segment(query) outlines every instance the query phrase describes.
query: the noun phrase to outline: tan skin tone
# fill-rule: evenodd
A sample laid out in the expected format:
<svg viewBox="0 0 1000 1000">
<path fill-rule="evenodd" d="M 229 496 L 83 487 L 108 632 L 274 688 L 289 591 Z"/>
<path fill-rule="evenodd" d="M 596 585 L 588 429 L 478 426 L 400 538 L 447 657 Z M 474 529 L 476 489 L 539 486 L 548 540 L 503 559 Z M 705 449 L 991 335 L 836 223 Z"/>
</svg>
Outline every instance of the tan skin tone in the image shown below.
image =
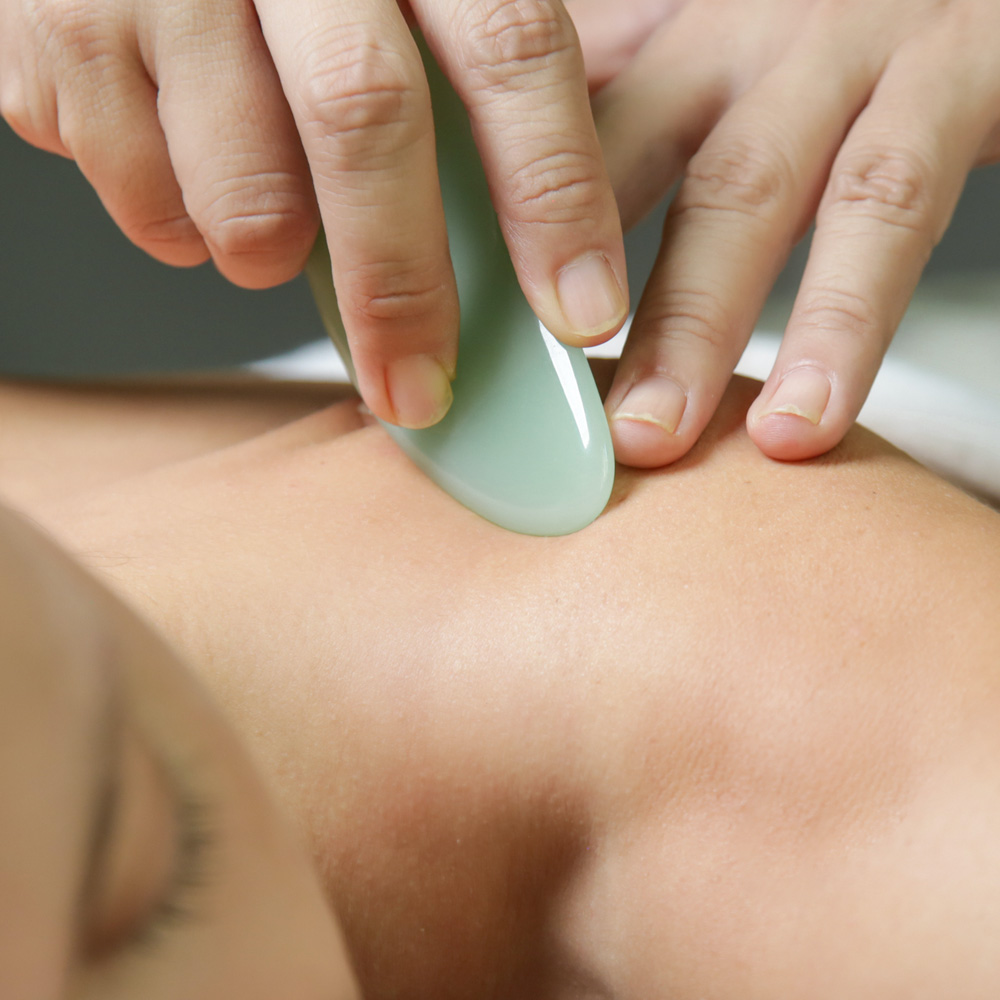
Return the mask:
<svg viewBox="0 0 1000 1000">
<path fill-rule="evenodd" d="M 610 508 L 591 528 L 563 539 L 531 539 L 502 532 L 461 509 L 415 472 L 378 427 L 364 427 L 353 403 L 343 403 L 236 445 L 121 479 L 73 498 L 37 488 L 32 513 L 172 638 L 213 691 L 312 844 L 366 997 L 569 996 L 759 998 L 988 998 L 1000 975 L 1000 867 L 995 834 L 1000 817 L 1000 518 L 860 429 L 827 458 L 803 465 L 774 465 L 748 439 L 743 423 L 756 386 L 737 381 L 696 449 L 666 471 L 620 472 Z M 311 407 L 318 392 L 288 393 Z M 236 440 L 245 411 L 226 425 Z"/>
<path fill-rule="evenodd" d="M 5 804 L 0 840 L 0 995 L 31 1000 L 59 997 L 74 1000 L 212 1000 L 231 991 L 254 1000 L 285 994 L 306 1000 L 353 1000 L 357 993 L 338 928 L 320 892 L 313 867 L 218 711 L 169 648 L 127 609 L 27 525 L 4 510 L 0 515 L 0 643 L 3 654 L 0 675 L 0 799 Z"/>
</svg>

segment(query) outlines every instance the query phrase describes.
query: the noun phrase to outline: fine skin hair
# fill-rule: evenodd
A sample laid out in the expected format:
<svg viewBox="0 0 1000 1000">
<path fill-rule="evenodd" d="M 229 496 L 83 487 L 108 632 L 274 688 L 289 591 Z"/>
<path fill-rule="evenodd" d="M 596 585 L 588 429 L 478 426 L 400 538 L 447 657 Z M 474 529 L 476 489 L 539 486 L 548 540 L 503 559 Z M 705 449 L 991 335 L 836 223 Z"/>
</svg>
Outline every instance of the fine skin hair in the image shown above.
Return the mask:
<svg viewBox="0 0 1000 1000">
<path fill-rule="evenodd" d="M 327 389 L 273 389 L 235 388 L 232 411 L 217 414 L 210 443 L 162 418 L 203 404 L 197 390 L 160 391 L 151 418 L 115 424 L 115 392 L 79 390 L 58 405 L 83 414 L 63 441 L 42 427 L 61 469 L 30 475 L 31 389 L 12 386 L 2 405 L 22 414 L 18 448 L 0 454 L 0 476 L 12 504 L 20 504 L 167 637 L 209 687 L 310 845 L 343 928 L 362 993 L 368 998 L 652 996 L 746 1000 L 882 998 L 987 1000 L 1000 980 L 1000 785 L 1000 517 L 860 428 L 825 458 L 795 465 L 768 461 L 748 438 L 744 420 L 757 386 L 736 379 L 702 440 L 683 461 L 653 473 L 619 469 L 613 499 L 595 524 L 571 537 L 543 539 L 512 535 L 469 514 L 427 481 L 348 400 L 286 422 L 318 406 Z M 107 452 L 73 496 L 57 480 L 76 475 L 72 434 L 118 426 L 125 467 Z M 132 439 L 143 434 L 145 469 L 136 470 Z M 166 459 L 157 469 L 154 426 Z"/>
</svg>

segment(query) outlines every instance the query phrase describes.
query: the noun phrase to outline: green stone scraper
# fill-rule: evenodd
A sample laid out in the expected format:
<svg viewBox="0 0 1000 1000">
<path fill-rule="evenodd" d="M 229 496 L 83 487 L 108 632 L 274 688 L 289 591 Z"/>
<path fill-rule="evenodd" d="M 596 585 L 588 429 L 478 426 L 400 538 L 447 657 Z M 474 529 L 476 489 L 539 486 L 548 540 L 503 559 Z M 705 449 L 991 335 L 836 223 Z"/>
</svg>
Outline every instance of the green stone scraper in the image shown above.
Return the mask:
<svg viewBox="0 0 1000 1000">
<path fill-rule="evenodd" d="M 609 426 L 583 350 L 564 346 L 542 328 L 521 291 L 498 226 L 464 107 L 424 48 L 424 61 L 431 87 L 441 179 L 451 254 L 457 278 L 462 317 L 457 368 L 451 409 L 437 425 L 416 431 L 382 423 L 400 447 L 432 480 L 467 508 L 504 528 L 531 535 L 565 535 L 589 525 L 603 510 L 613 486 L 614 462 Z M 322 232 L 307 266 L 307 274 L 324 323 L 353 380 L 354 372 L 332 282 L 330 261 Z"/>
</svg>

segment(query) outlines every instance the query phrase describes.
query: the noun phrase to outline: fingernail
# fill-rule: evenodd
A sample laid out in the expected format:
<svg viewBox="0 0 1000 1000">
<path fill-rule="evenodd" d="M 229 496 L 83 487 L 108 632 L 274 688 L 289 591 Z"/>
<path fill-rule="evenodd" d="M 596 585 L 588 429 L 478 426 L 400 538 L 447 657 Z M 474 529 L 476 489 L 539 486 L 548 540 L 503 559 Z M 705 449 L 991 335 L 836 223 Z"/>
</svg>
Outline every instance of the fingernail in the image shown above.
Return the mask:
<svg viewBox="0 0 1000 1000">
<path fill-rule="evenodd" d="M 560 270 L 557 277 L 557 294 L 566 325 L 569 331 L 581 337 L 594 336 L 607 332 L 623 320 L 627 309 L 627 303 L 620 284 L 609 261 L 601 253 L 590 253 L 582 256 Z"/>
<path fill-rule="evenodd" d="M 657 426 L 670 434 L 674 434 L 681 421 L 687 402 L 687 395 L 676 382 L 664 376 L 649 376 L 636 383 L 629 391 L 614 411 L 612 418 L 617 421 L 628 420 Z"/>
<path fill-rule="evenodd" d="M 436 357 L 428 354 L 415 354 L 396 359 L 386 367 L 386 383 L 390 402 L 399 425 L 411 429 L 418 429 L 431 426 L 439 421 L 449 409 L 453 399 L 451 383 L 445 369 Z"/>
<path fill-rule="evenodd" d="M 820 422 L 829 400 L 831 392 L 831 383 L 826 375 L 814 369 L 808 368 L 798 368 L 790 371 L 781 380 L 762 417 L 777 414 L 800 416 L 816 426 Z"/>
</svg>

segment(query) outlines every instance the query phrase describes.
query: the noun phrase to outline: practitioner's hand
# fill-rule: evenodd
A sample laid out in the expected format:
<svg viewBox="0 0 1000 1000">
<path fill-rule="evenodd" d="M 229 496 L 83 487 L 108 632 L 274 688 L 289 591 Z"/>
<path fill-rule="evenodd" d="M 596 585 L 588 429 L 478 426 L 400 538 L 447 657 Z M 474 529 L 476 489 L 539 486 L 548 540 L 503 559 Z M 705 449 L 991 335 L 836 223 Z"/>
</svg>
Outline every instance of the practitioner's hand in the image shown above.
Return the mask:
<svg viewBox="0 0 1000 1000">
<path fill-rule="evenodd" d="M 289 279 L 301 269 L 316 233 L 318 208 L 329 241 L 339 299 L 365 401 L 379 417 L 414 427 L 434 423 L 449 406 L 457 346 L 458 308 L 437 176 L 429 94 L 418 50 L 396 0 L 302 0 L 232 0 L 171 3 L 143 0 L 0 0 L 0 110 L 17 132 L 33 144 L 75 159 L 125 233 L 142 248 L 173 265 L 194 265 L 211 256 L 223 274 L 239 284 L 257 288 Z M 499 215 L 525 294 L 554 334 L 573 343 L 612 335 L 627 311 L 620 223 L 594 129 L 578 40 L 561 0 L 413 0 L 413 14 L 469 110 Z"/>
<path fill-rule="evenodd" d="M 683 174 L 666 223 L 660 255 L 641 302 L 608 402 L 618 459 L 640 467 L 669 463 L 687 452 L 709 421 L 787 253 L 815 218 L 816 229 L 806 270 L 774 369 L 747 417 L 751 438 L 774 458 L 798 459 L 823 453 L 838 443 L 857 415 L 931 251 L 945 230 L 969 170 L 1000 156 L 1000 6 L 993 0 L 722 0 L 629 0 L 610 9 L 598 0 L 571 0 L 593 87 L 601 86 L 594 112 L 626 226 L 635 221 Z"/>
</svg>

